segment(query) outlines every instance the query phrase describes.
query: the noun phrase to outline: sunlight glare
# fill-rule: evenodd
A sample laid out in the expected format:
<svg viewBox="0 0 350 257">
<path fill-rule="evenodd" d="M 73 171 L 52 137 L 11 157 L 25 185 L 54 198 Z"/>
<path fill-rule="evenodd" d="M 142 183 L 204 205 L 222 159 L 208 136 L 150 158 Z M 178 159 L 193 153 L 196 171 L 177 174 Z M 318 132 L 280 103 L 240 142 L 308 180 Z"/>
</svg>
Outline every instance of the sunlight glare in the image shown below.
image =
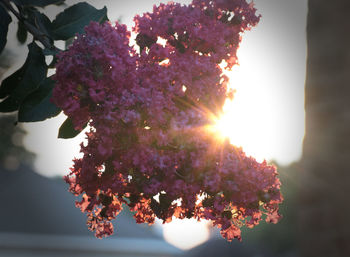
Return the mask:
<svg viewBox="0 0 350 257">
<path fill-rule="evenodd" d="M 209 239 L 210 235 L 210 231 L 208 227 L 208 221 L 203 220 L 199 222 L 194 219 L 173 219 L 172 222 L 163 225 L 163 235 L 166 241 L 175 246 L 181 249 L 186 250 L 190 249 L 199 245 L 203 243 Z"/>
<path fill-rule="evenodd" d="M 230 78 L 230 87 L 235 89 L 234 100 L 227 99 L 223 108 L 223 113 L 216 122 L 215 127 L 218 132 L 225 137 L 229 138 L 230 142 L 235 146 L 242 147 L 248 156 L 252 156 L 261 162 L 265 159 L 269 160 L 273 159 L 282 164 L 288 163 L 299 158 L 301 154 L 301 148 L 304 132 L 304 125 L 303 118 L 304 114 L 303 105 L 303 91 L 286 85 L 291 82 L 283 83 L 283 78 L 274 74 L 269 68 L 277 65 L 266 60 L 266 66 L 259 64 L 258 59 L 253 54 L 254 45 L 243 44 L 237 53 L 240 61 L 240 65 L 234 66 L 232 70 L 223 72 Z M 303 77 L 299 78 L 300 84 L 303 85 Z"/>
</svg>

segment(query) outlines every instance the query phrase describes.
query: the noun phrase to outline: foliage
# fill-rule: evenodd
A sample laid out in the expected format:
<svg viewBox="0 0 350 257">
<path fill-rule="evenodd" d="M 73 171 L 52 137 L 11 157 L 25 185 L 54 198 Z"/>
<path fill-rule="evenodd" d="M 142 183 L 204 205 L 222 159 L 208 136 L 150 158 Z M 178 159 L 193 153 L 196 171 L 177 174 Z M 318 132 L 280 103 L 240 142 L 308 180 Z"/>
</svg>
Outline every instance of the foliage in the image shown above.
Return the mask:
<svg viewBox="0 0 350 257">
<path fill-rule="evenodd" d="M 7 40 L 8 27 L 11 21 L 12 21 L 11 17 L 4 8 L 0 4 L 0 53 L 2 52 L 6 44 Z"/>
<path fill-rule="evenodd" d="M 67 40 L 75 36 L 76 33 L 82 32 L 84 28 L 91 21 L 96 21 L 101 22 L 107 20 L 107 12 L 106 8 L 99 10 L 86 3 L 81 3 L 68 7 L 62 12 L 52 21 L 38 8 L 53 4 L 61 4 L 63 0 L 16 0 L 12 1 L 4 0 L 0 0 L 0 22 L 1 26 L 0 37 L 0 53 L 6 43 L 6 36 L 11 18 L 7 11 L 11 11 L 19 19 L 18 26 L 17 37 L 20 42 L 25 42 L 27 38 L 27 31 L 33 34 L 34 38 L 33 42 L 28 45 L 29 52 L 25 62 L 22 67 L 7 78 L 1 83 L 0 90 L 0 99 L 4 99 L 0 103 L 0 111 L 4 113 L 18 111 L 18 122 L 26 122 L 41 121 L 56 116 L 61 110 L 49 100 L 51 95 L 54 84 L 48 76 L 49 65 L 45 63 L 45 56 L 51 56 L 55 59 L 55 55 L 62 50 L 56 48 L 54 44 L 56 40 Z"/>
<path fill-rule="evenodd" d="M 136 222 L 152 224 L 156 217 L 170 223 L 173 217 L 212 220 L 214 225 L 221 229 L 221 234 L 229 240 L 236 238 L 241 239 L 241 226 L 253 227 L 258 224 L 266 213 L 266 221 L 275 223 L 279 220 L 278 205 L 282 200 L 279 181 L 275 167 L 246 156 L 242 149 L 234 147 L 227 141 L 218 141 L 210 128 L 216 115 L 220 112 L 226 98 L 233 97 L 233 92 L 227 89 L 228 78 L 224 75 L 220 63 L 228 70 L 237 63 L 236 54 L 243 32 L 256 25 L 259 20 L 255 8 L 244 0 L 223 1 L 195 0 L 188 6 L 172 3 L 155 6 L 152 13 L 136 16 L 133 31 L 137 34 L 136 40 L 140 53 L 130 46 L 130 34 L 125 25 L 107 23 L 106 8 L 99 10 L 83 2 L 66 9 L 52 21 L 36 9 L 58 1 L 15 1 L 18 13 L 8 0 L 0 1 L 20 19 L 19 40 L 24 41 L 23 27 L 34 35 L 34 42 L 28 45 L 29 53 L 26 61 L 20 69 L 3 81 L 0 90 L 0 97 L 5 99 L 0 103 L 0 112 L 10 112 L 18 110 L 18 120 L 23 122 L 43 120 L 57 115 L 62 110 L 68 117 L 59 130 L 59 137 L 66 138 L 73 137 L 89 124 L 90 130 L 86 133 L 88 144 L 81 144 L 82 159 L 76 159 L 69 175 L 65 177 L 72 193 L 82 196 L 82 200 L 75 205 L 88 214 L 88 227 L 95 231 L 98 238 L 114 233 L 112 222 L 126 203 L 133 212 Z M 53 56 L 57 74 L 47 78 L 48 66 L 45 61 L 45 55 Z M 69 40 L 76 37 L 67 51 L 62 51 L 54 46 L 54 40 Z"/>
</svg>

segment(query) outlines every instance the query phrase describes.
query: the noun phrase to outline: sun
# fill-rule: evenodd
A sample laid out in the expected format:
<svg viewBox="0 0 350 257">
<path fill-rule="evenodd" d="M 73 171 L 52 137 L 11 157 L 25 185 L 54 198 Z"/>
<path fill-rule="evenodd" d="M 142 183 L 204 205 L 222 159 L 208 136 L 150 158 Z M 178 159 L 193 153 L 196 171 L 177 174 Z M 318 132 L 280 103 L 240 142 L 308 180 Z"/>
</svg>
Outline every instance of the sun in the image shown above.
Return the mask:
<svg viewBox="0 0 350 257">
<path fill-rule="evenodd" d="M 271 127 L 274 122 L 272 118 L 275 114 L 274 101 L 271 101 L 271 94 L 266 85 L 263 85 L 259 71 L 254 74 L 241 66 L 236 66 L 230 71 L 225 72 L 230 80 L 229 86 L 236 91 L 233 99 L 227 99 L 223 107 L 222 114 L 216 119 L 214 127 L 219 135 L 224 138 L 228 138 L 232 144 L 238 147 L 242 147 L 246 154 L 255 158 L 260 162 L 271 157 L 270 150 L 275 147 L 277 142 L 273 140 L 273 133 L 274 129 Z"/>
<path fill-rule="evenodd" d="M 304 128 L 303 91 L 289 86 L 285 86 L 288 82 L 274 75 L 269 66 L 273 65 L 266 62 L 266 66 L 261 65 L 258 58 L 254 55 L 254 51 L 247 51 L 248 47 L 252 49 L 254 45 L 248 46 L 246 44 L 238 50 L 238 57 L 240 64 L 233 67 L 231 71 L 223 71 L 230 78 L 229 85 L 235 92 L 233 100 L 227 99 L 223 107 L 221 115 L 215 119 L 215 123 L 212 129 L 216 131 L 218 138 L 228 138 L 232 144 L 238 147 L 242 147 L 244 152 L 249 156 L 254 157 L 257 161 L 270 160 L 275 160 L 282 164 L 286 164 L 299 158 L 301 154 L 301 148 L 304 132 Z M 300 81 L 301 86 L 303 82 L 301 76 Z"/>
<path fill-rule="evenodd" d="M 240 67 L 236 67 L 227 74 L 230 78 L 230 85 L 236 92 L 233 100 L 227 99 L 223 107 L 222 114 L 216 119 L 214 127 L 219 135 L 224 138 L 228 138 L 233 145 L 244 148 L 243 149 L 246 153 L 254 157 L 259 161 L 269 157 L 269 150 L 272 146 L 274 140 L 268 139 L 272 136 L 272 130 L 270 129 L 271 121 L 271 117 L 273 113 L 271 104 L 268 100 L 267 91 L 261 90 L 262 86 L 259 84 L 255 84 L 254 81 L 249 81 L 249 77 L 245 76 Z"/>
</svg>

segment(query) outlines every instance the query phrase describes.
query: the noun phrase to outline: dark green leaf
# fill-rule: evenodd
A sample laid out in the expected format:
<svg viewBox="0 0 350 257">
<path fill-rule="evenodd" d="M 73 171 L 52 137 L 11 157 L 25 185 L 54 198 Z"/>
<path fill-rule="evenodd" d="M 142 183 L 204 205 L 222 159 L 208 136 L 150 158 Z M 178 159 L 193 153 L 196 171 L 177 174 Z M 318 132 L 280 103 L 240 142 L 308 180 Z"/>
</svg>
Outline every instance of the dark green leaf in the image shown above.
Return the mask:
<svg viewBox="0 0 350 257">
<path fill-rule="evenodd" d="M 88 25 L 91 21 L 102 22 L 107 20 L 107 11 L 106 7 L 99 10 L 85 2 L 81 2 L 66 9 L 64 11 L 57 15 L 56 19 L 52 23 L 52 29 L 56 40 L 66 40 L 70 38 L 75 36 L 76 33 L 84 33 L 84 27 Z"/>
<path fill-rule="evenodd" d="M 0 112 L 13 112 L 17 110 L 18 110 L 18 103 L 16 99 L 10 96 L 4 100 L 0 102 Z"/>
<path fill-rule="evenodd" d="M 52 56 L 54 56 L 60 52 L 60 50 L 56 49 L 49 49 L 45 48 L 44 50 L 43 48 L 43 54 L 46 56 L 54 55 Z"/>
<path fill-rule="evenodd" d="M 67 118 L 64 122 L 59 129 L 58 138 L 69 139 L 69 138 L 73 138 L 78 135 L 81 131 L 81 130 L 79 131 L 75 130 L 72 122 L 70 118 Z"/>
<path fill-rule="evenodd" d="M 38 88 L 41 82 L 46 78 L 47 70 L 47 66 L 45 62 L 45 58 L 40 47 L 39 47 L 34 43 L 28 44 L 29 53 L 25 62 L 23 66 L 17 71 L 4 80 L 0 88 L 0 98 L 8 97 L 0 104 L 0 112 L 5 112 L 17 110 L 24 98 Z"/>
<path fill-rule="evenodd" d="M 34 25 L 43 33 L 51 38 L 53 37 L 51 30 L 51 22 L 50 20 L 45 14 L 41 13 L 35 9 L 33 8 L 29 9 L 28 8 L 29 22 Z"/>
<path fill-rule="evenodd" d="M 2 81 L 0 88 L 0 99 L 4 98 L 9 95 L 11 94 L 11 93 L 20 82 L 22 80 L 24 72 L 28 65 L 28 64 L 27 60 L 24 65 L 18 70 L 8 77 Z"/>
<path fill-rule="evenodd" d="M 64 2 L 66 0 L 16 0 L 17 3 L 24 6 L 32 6 L 43 7 L 54 4 L 57 5 L 58 5 Z"/>
<path fill-rule="evenodd" d="M 21 104 L 18 115 L 18 122 L 33 122 L 40 121 L 57 116 L 61 111 L 56 105 L 51 102 L 52 92 L 55 82 L 51 78 L 47 78 L 43 80 L 38 89 L 26 97 Z"/>
<path fill-rule="evenodd" d="M 7 41 L 8 26 L 11 21 L 12 21 L 11 17 L 6 10 L 1 4 L 0 7 L 0 53 L 1 53 L 5 46 Z"/>
<path fill-rule="evenodd" d="M 19 22 L 18 25 L 17 34 L 16 34 L 18 41 L 22 44 L 24 44 L 26 42 L 28 33 L 27 34 L 27 30 L 25 28 L 24 24 L 21 22 Z"/>
</svg>

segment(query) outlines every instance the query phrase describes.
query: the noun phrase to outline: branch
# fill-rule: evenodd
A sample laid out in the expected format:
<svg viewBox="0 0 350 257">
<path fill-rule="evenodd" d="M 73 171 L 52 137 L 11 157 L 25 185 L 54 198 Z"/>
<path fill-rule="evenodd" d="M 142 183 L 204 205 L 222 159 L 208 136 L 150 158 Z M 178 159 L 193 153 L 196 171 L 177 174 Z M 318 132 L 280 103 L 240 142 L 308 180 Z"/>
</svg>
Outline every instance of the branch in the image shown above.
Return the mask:
<svg viewBox="0 0 350 257">
<path fill-rule="evenodd" d="M 59 50 L 58 48 L 54 46 L 53 42 L 49 36 L 41 31 L 35 26 L 28 22 L 26 18 L 23 16 L 21 12 L 16 11 L 13 7 L 10 2 L 10 0 L 0 0 L 0 3 L 3 3 L 6 8 L 15 15 L 18 20 L 23 23 L 28 32 L 29 32 L 33 35 L 34 39 L 35 39 L 42 43 L 45 48 L 52 50 Z"/>
</svg>

